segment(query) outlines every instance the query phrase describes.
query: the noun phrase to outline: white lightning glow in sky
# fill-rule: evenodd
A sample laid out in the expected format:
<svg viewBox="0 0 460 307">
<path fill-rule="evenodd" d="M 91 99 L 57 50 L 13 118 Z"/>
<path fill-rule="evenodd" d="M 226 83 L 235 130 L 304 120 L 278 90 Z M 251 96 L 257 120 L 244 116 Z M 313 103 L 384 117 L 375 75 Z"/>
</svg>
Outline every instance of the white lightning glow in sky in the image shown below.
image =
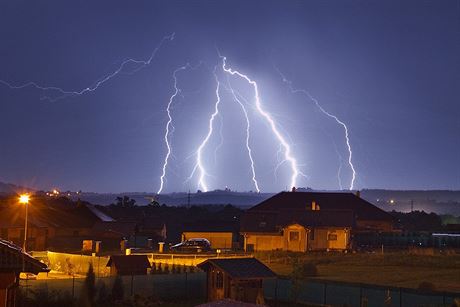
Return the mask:
<svg viewBox="0 0 460 307">
<path fill-rule="evenodd" d="M 299 174 L 298 166 L 296 159 L 292 155 L 290 146 L 287 142 L 284 137 L 279 131 L 277 126 L 275 122 L 269 113 L 264 110 L 262 106 L 257 83 L 246 75 L 236 70 L 231 69 L 226 67 L 226 57 L 220 56 L 222 59 L 222 69 L 226 72 L 233 76 L 237 76 L 247 81 L 254 89 L 255 99 L 255 103 L 257 111 L 263 116 L 268 123 L 273 133 L 282 146 L 284 151 L 284 159 L 290 163 L 292 173 L 290 183 L 290 187 L 296 187 L 297 178 Z"/>
<path fill-rule="evenodd" d="M 210 138 L 213 133 L 213 124 L 215 119 L 219 113 L 219 105 L 221 101 L 220 92 L 220 83 L 218 79 L 217 75 L 214 70 L 214 75 L 216 83 L 216 87 L 215 91 L 216 97 L 216 101 L 214 105 L 214 111 L 211 115 L 209 119 L 208 133 L 207 134 L 199 146 L 196 152 L 196 163 L 189 178 L 190 180 L 198 169 L 199 175 L 198 184 L 199 188 L 204 192 L 208 192 L 208 185 L 206 181 L 206 176 L 208 175 L 204 166 L 202 154 L 203 154 L 203 150 L 208 142 Z"/>
<path fill-rule="evenodd" d="M 292 93 L 301 93 L 307 96 L 318 108 L 321 112 L 330 118 L 334 119 L 344 130 L 345 138 L 346 143 L 348 151 L 348 163 L 352 172 L 352 178 L 350 183 L 349 190 L 354 190 L 354 184 L 356 177 L 356 172 L 352 160 L 352 149 L 350 144 L 349 131 L 347 125 L 336 116 L 328 112 L 319 104 L 318 100 L 313 97 L 307 90 L 294 88 L 291 81 L 284 76 L 279 69 L 275 67 L 278 72 L 282 78 L 283 82 L 287 84 L 288 87 Z"/>
<path fill-rule="evenodd" d="M 185 70 L 191 66 L 188 64 L 178 68 L 173 72 L 174 88 L 174 92 L 171 96 L 167 105 L 166 111 L 168 119 L 165 129 L 164 141 L 167 148 L 167 152 L 165 156 L 163 165 L 162 170 L 162 174 L 160 177 L 160 186 L 157 192 L 159 195 L 162 191 L 164 186 L 164 182 L 166 174 L 166 168 L 167 168 L 172 149 L 171 150 L 171 145 L 169 141 L 170 132 L 170 128 L 174 131 L 174 126 L 172 125 L 171 106 L 175 98 L 181 91 L 177 85 L 177 73 L 181 71 Z"/>
<path fill-rule="evenodd" d="M 140 65 L 135 69 L 128 73 L 134 73 L 147 66 L 150 65 L 155 56 L 162 46 L 165 41 L 170 41 L 174 39 L 175 34 L 173 32 L 172 34 L 164 37 L 162 39 L 155 49 L 152 52 L 150 57 L 146 60 L 142 60 L 134 59 L 130 58 L 125 60 L 120 64 L 116 70 L 100 78 L 90 86 L 80 90 L 72 91 L 65 90 L 61 88 L 53 86 L 42 86 L 35 82 L 29 82 L 19 85 L 15 85 L 9 82 L 0 79 L 0 83 L 5 85 L 11 89 L 22 89 L 28 87 L 33 87 L 40 90 L 45 91 L 57 92 L 57 96 L 53 97 L 45 96 L 41 97 L 41 100 L 48 100 L 52 102 L 71 96 L 82 95 L 86 93 L 95 91 L 102 85 L 114 77 L 123 72 L 124 68 L 129 64 L 135 64 Z"/>
<path fill-rule="evenodd" d="M 252 180 L 254 184 L 255 188 L 257 192 L 260 192 L 260 190 L 258 182 L 256 178 L 255 166 L 254 160 L 252 154 L 252 150 L 250 146 L 250 123 L 247 111 L 244 105 L 240 99 L 238 98 L 236 93 L 232 87 L 229 81 L 228 82 L 228 87 L 233 97 L 234 101 L 236 101 L 240 106 L 241 107 L 245 117 L 246 121 L 246 147 L 250 161 L 251 170 L 252 174 Z"/>
</svg>

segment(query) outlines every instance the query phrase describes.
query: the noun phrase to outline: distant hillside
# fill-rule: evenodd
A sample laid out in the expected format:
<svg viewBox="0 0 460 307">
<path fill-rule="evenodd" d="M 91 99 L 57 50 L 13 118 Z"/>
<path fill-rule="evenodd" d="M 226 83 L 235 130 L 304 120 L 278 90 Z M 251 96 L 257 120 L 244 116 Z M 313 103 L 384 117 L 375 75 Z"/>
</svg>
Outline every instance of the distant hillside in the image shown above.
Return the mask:
<svg viewBox="0 0 460 307">
<path fill-rule="evenodd" d="M 229 204 L 244 208 L 253 206 L 270 197 L 276 193 L 235 192 L 233 191 L 215 190 L 217 191 L 194 193 L 178 193 L 162 194 L 157 196 L 153 193 L 140 192 L 126 193 L 108 193 L 104 194 L 94 193 L 72 193 L 72 198 L 87 201 L 93 204 L 104 205 L 108 205 L 116 202 L 116 197 L 123 196 L 127 196 L 135 200 L 137 205 L 147 205 L 154 198 L 161 204 L 165 204 L 170 206 L 197 205 L 225 205 Z M 361 197 L 375 205 L 386 211 L 393 211 L 408 212 L 412 210 L 416 210 L 428 212 L 434 212 L 438 214 L 449 214 L 460 216 L 460 191 L 438 190 L 411 190 L 407 191 L 395 190 L 369 189 L 364 189 L 360 191 Z M 10 194 L 32 190 L 12 184 L 0 183 L 0 194 Z M 297 191 L 313 191 L 310 189 L 300 189 Z"/>
<path fill-rule="evenodd" d="M 361 190 L 361 197 L 375 205 L 386 211 L 394 211 L 409 212 L 411 209 L 415 210 L 460 216 L 460 191 L 401 191 L 370 189 Z M 195 205 L 223 205 L 230 204 L 241 207 L 249 207 L 257 204 L 275 194 L 276 193 L 256 193 L 224 191 L 211 191 L 213 192 L 193 193 L 190 194 L 190 202 L 188 193 L 179 193 L 163 194 L 156 196 L 156 200 L 161 204 L 165 204 L 170 206 Z M 137 205 L 144 205 L 148 204 L 154 195 L 149 193 L 132 193 L 110 194 L 84 193 L 78 196 L 81 199 L 95 204 L 106 205 L 114 203 L 117 196 L 127 196 L 136 200 Z"/>
<path fill-rule="evenodd" d="M 115 202 L 117 196 L 126 196 L 136 200 L 136 203 L 140 205 L 147 205 L 154 196 L 160 204 L 165 204 L 170 206 L 195 205 L 222 205 L 230 204 L 241 207 L 250 207 L 274 195 L 274 193 L 253 193 L 245 192 L 245 193 L 226 191 L 211 191 L 213 192 L 191 193 L 190 196 L 190 201 L 188 193 L 179 193 L 163 194 L 156 196 L 150 193 L 132 193 L 110 194 L 83 193 L 78 196 L 81 199 L 95 204 L 108 205 Z"/>
<path fill-rule="evenodd" d="M 29 188 L 21 187 L 23 186 L 18 186 L 13 184 L 0 182 L 0 194 L 15 194 L 23 192 L 33 192 L 34 190 Z"/>
</svg>

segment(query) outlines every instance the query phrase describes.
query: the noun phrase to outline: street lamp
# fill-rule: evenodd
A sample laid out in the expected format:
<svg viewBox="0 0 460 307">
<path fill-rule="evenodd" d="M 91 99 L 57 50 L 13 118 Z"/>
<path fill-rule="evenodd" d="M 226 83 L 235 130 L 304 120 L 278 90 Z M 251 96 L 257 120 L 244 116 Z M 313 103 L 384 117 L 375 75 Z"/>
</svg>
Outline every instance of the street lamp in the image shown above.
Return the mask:
<svg viewBox="0 0 460 307">
<path fill-rule="evenodd" d="M 23 247 L 23 251 L 26 252 L 27 238 L 28 220 L 28 203 L 29 205 L 30 196 L 27 194 L 21 194 L 19 197 L 19 202 L 20 204 L 24 204 L 26 208 L 25 219 L 24 236 Z"/>
</svg>

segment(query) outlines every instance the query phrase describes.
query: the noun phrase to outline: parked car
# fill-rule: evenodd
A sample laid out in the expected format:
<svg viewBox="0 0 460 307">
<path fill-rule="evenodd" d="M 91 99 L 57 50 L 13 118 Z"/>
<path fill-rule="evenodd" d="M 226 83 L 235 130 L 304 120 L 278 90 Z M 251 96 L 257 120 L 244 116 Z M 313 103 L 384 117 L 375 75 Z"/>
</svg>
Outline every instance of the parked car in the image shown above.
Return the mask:
<svg viewBox="0 0 460 307">
<path fill-rule="evenodd" d="M 197 253 L 209 251 L 211 250 L 211 246 L 210 241 L 204 238 L 192 238 L 185 241 L 172 246 L 170 248 L 171 251 L 184 252 L 190 252 Z"/>
</svg>

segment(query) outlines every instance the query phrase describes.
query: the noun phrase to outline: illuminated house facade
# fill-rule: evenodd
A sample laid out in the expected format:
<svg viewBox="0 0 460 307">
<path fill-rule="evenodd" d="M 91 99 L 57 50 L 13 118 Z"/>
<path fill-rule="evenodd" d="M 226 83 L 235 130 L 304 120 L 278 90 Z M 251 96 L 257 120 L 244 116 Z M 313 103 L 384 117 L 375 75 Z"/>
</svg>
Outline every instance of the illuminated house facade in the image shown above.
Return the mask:
<svg viewBox="0 0 460 307">
<path fill-rule="evenodd" d="M 393 228 L 393 217 L 389 214 L 357 196 L 351 193 L 294 192 L 282 192 L 249 209 L 243 216 L 241 222 L 240 232 L 244 239 L 244 249 L 249 252 L 279 250 L 302 252 L 328 250 L 347 250 L 352 249 L 352 234 L 363 232 L 391 232 Z"/>
</svg>

